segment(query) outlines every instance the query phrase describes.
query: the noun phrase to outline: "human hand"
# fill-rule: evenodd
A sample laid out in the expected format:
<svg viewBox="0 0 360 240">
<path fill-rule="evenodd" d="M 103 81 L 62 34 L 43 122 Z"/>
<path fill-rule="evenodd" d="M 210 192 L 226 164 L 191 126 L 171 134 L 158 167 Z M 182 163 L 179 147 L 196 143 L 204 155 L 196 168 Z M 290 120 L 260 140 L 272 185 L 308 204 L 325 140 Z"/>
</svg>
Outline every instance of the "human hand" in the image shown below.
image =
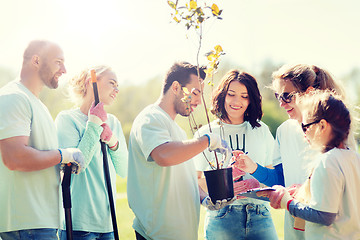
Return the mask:
<svg viewBox="0 0 360 240">
<path fill-rule="evenodd" d="M 233 154 L 234 155 L 231 160 L 231 162 L 234 162 L 234 167 L 251 174 L 255 172 L 257 168 L 257 163 L 252 160 L 248 155 L 241 151 L 234 151 Z"/>
<path fill-rule="evenodd" d="M 242 199 L 247 197 L 239 196 L 237 195 L 239 194 L 255 188 L 259 188 L 260 186 L 260 184 L 258 180 L 254 179 L 248 179 L 237 182 L 234 182 L 234 195 L 237 196 L 237 199 Z"/>
<path fill-rule="evenodd" d="M 118 140 L 114 134 L 112 132 L 108 124 L 107 123 L 103 123 L 101 126 L 103 127 L 103 130 L 100 136 L 101 141 L 107 144 L 111 150 L 116 151 L 118 147 Z"/>
<path fill-rule="evenodd" d="M 292 186 L 286 188 L 286 189 L 292 197 L 296 197 L 295 196 L 298 192 L 300 188 L 302 185 L 303 184 L 295 184 L 291 185 Z"/>
<path fill-rule="evenodd" d="M 210 197 L 211 196 L 206 196 L 201 203 L 203 206 L 212 211 L 221 209 L 228 205 L 232 203 L 236 200 L 236 197 L 234 197 L 229 201 L 228 201 L 225 199 L 221 200 L 217 200 L 215 204 L 212 201 Z"/>
<path fill-rule="evenodd" d="M 210 151 L 214 151 L 220 153 L 224 155 L 224 160 L 228 159 L 228 158 L 231 154 L 232 151 L 225 140 L 221 139 L 219 135 L 213 133 L 205 134 L 205 136 L 207 136 L 209 141 L 209 145 L 208 147 Z"/>
<path fill-rule="evenodd" d="M 238 180 L 247 173 L 237 168 L 232 165 L 232 169 L 233 181 L 237 181 Z"/>
<path fill-rule="evenodd" d="M 92 103 L 92 105 L 89 110 L 88 117 L 89 121 L 99 125 L 99 126 L 103 124 L 107 119 L 107 114 L 105 110 L 104 109 L 104 104 L 101 102 L 95 106 L 95 103 Z"/>
<path fill-rule="evenodd" d="M 61 161 L 60 162 L 61 166 L 66 165 L 70 163 L 72 166 L 72 173 L 79 174 L 82 169 L 83 169 L 84 165 L 84 157 L 82 153 L 79 149 L 75 148 L 66 148 L 64 149 L 58 149 L 60 153 L 61 157 Z"/>
<path fill-rule="evenodd" d="M 275 186 L 271 187 L 275 189 L 275 191 L 270 191 L 272 190 L 266 191 L 265 191 L 261 194 L 266 194 L 270 201 L 270 205 L 274 208 L 277 209 L 287 209 L 287 203 L 293 199 L 288 192 L 285 187 L 278 185 L 273 185 Z"/>
</svg>

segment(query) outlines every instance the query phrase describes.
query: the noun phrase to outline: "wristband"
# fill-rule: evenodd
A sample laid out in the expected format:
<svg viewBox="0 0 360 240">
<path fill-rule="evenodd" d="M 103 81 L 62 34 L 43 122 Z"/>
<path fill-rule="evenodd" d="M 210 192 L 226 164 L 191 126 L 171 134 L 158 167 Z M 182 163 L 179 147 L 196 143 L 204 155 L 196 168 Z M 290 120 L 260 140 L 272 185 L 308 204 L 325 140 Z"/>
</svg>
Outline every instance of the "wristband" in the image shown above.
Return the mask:
<svg viewBox="0 0 360 240">
<path fill-rule="evenodd" d="M 287 209 L 289 212 L 289 207 L 290 203 L 294 200 L 292 199 L 288 201 L 287 204 Z"/>
<path fill-rule="evenodd" d="M 114 151 L 117 150 L 118 144 L 119 143 L 117 140 L 116 142 L 113 146 L 109 146 L 110 149 Z"/>
<path fill-rule="evenodd" d="M 62 151 L 59 149 L 58 150 L 60 154 L 61 158 L 59 165 L 60 163 L 61 165 L 63 158 Z"/>
<path fill-rule="evenodd" d="M 210 146 L 210 136 L 208 134 L 204 134 L 204 137 L 205 135 L 208 139 L 208 146 Z"/>
</svg>

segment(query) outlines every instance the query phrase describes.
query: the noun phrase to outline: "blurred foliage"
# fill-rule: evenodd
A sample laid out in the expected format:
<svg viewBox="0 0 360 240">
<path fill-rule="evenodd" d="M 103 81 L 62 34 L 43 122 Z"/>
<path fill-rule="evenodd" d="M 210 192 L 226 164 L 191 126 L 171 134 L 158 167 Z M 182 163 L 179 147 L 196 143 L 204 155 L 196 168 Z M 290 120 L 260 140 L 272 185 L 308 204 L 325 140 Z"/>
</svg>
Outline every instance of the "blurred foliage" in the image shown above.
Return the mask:
<svg viewBox="0 0 360 240">
<path fill-rule="evenodd" d="M 121 122 L 127 142 L 133 120 L 143 108 L 157 100 L 161 93 L 163 78 L 162 76 L 157 76 L 148 80 L 146 83 L 134 85 L 122 86 L 120 80 L 120 90 L 117 99 L 113 105 L 105 108 L 108 112 L 114 114 Z M 231 69 L 237 69 L 246 71 L 253 75 L 258 81 L 260 91 L 263 97 L 263 116 L 262 121 L 267 124 L 274 136 L 277 128 L 284 120 L 288 119 L 287 115 L 284 110 L 280 108 L 278 103 L 273 96 L 273 91 L 267 87 L 271 84 L 271 73 L 279 68 L 280 64 L 276 64 L 269 60 L 264 60 L 259 66 L 257 71 L 249 71 L 244 67 L 225 61 L 222 62 L 222 67 L 218 69 L 218 73 L 214 77 L 214 83 L 216 87 L 222 76 Z M 73 103 L 68 100 L 65 87 L 60 87 L 56 90 L 51 90 L 45 87 L 41 93 L 40 98 L 48 108 L 54 119 L 59 112 L 63 110 L 75 107 Z M 353 105 L 360 106 L 360 100 L 357 95 L 360 91 L 360 68 L 354 68 L 339 79 L 344 86 L 351 100 Z M 15 73 L 7 69 L 0 67 L 0 87 L 4 85 L 15 78 Z M 205 117 L 204 108 L 200 106 L 195 110 L 194 115 L 198 124 L 203 126 L 207 122 Z M 180 116 L 176 118 L 177 123 L 185 130 L 191 139 L 192 134 L 189 128 L 188 119 Z M 204 95 L 208 106 L 210 107 L 212 87 L 205 84 Z M 212 121 L 215 117 L 211 114 L 209 114 Z M 355 136 L 359 139 L 359 135 Z"/>
</svg>

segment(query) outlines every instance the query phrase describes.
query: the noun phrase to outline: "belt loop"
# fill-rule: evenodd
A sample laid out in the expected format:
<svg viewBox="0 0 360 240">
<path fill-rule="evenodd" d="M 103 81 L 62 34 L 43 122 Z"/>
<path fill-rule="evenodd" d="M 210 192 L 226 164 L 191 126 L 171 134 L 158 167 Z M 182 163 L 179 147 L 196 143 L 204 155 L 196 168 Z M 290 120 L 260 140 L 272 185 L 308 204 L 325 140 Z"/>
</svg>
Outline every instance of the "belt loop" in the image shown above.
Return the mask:
<svg viewBox="0 0 360 240">
<path fill-rule="evenodd" d="M 256 212 L 259 216 L 260 212 L 260 205 L 256 204 Z"/>
</svg>

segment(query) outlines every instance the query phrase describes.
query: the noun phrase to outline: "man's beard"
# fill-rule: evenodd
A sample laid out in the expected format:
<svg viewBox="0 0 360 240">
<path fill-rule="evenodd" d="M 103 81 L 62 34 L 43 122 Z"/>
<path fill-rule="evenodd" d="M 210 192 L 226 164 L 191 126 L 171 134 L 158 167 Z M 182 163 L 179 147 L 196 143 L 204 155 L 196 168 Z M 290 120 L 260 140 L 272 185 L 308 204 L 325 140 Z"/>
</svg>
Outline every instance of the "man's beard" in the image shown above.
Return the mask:
<svg viewBox="0 0 360 240">
<path fill-rule="evenodd" d="M 178 114 L 182 116 L 187 117 L 189 116 L 191 112 L 190 107 L 190 103 L 186 103 L 181 100 L 183 98 L 181 97 L 176 97 L 176 99 L 174 101 L 174 106 L 176 114 Z"/>
<path fill-rule="evenodd" d="M 58 82 L 55 78 L 55 73 L 52 77 L 51 75 L 51 71 L 48 66 L 49 65 L 46 64 L 42 65 L 39 71 L 40 78 L 41 78 L 43 82 L 48 88 L 52 89 L 56 89 L 58 86 Z"/>
</svg>

